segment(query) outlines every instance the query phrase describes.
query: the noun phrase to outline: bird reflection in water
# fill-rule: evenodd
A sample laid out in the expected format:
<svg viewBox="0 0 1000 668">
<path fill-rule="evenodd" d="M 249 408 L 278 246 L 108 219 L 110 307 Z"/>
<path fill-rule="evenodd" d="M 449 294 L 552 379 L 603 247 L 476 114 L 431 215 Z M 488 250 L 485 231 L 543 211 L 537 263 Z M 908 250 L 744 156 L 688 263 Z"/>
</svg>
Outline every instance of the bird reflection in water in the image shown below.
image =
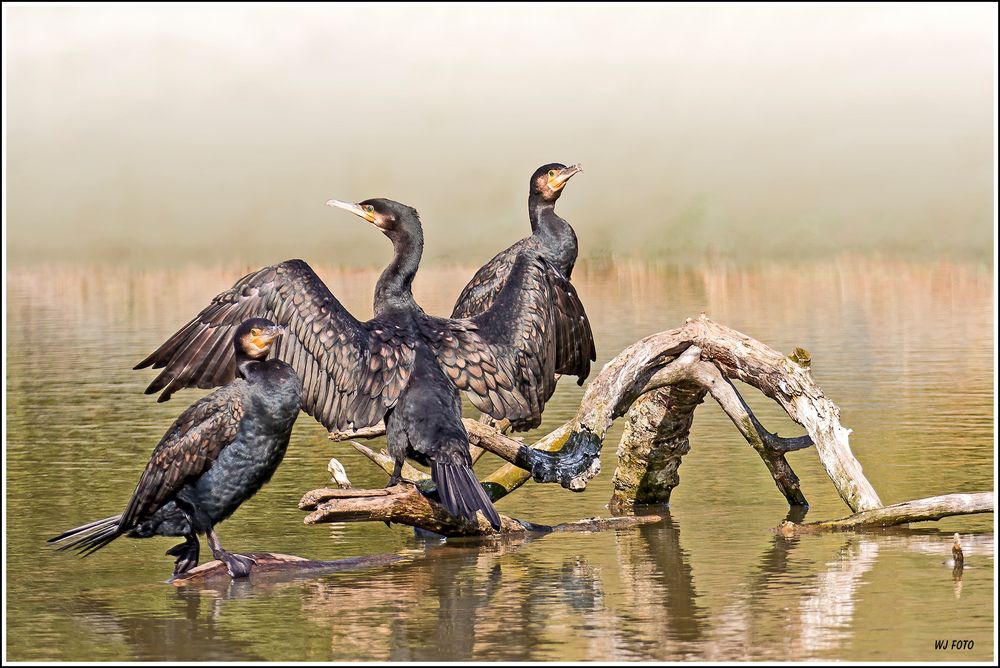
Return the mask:
<svg viewBox="0 0 1000 668">
<path fill-rule="evenodd" d="M 253 647 L 232 634 L 222 622 L 221 609 L 226 597 L 215 591 L 178 591 L 169 593 L 172 599 L 169 608 L 173 614 L 166 616 L 137 614 L 134 609 L 119 609 L 109 601 L 116 600 L 109 595 L 107 600 L 92 592 L 86 592 L 69 601 L 67 608 L 74 620 L 95 636 L 103 638 L 105 644 L 123 644 L 132 660 L 163 660 L 166 656 L 175 661 L 262 661 L 266 658 L 253 651 Z M 249 581 L 233 582 L 234 588 L 250 588 Z"/>
</svg>

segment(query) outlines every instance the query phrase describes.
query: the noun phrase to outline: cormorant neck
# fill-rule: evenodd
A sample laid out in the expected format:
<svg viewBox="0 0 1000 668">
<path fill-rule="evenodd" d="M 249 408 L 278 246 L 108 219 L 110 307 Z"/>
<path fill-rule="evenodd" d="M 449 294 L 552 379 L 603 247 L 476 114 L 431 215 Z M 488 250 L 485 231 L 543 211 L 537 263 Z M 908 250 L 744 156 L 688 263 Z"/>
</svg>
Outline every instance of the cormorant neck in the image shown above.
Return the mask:
<svg viewBox="0 0 1000 668">
<path fill-rule="evenodd" d="M 240 349 L 236 349 L 236 368 L 237 377 L 245 379 L 249 379 L 253 375 L 256 368 L 262 361 L 251 358 L 247 354 Z"/>
<path fill-rule="evenodd" d="M 381 275 L 376 285 L 374 299 L 374 313 L 376 317 L 390 311 L 418 308 L 412 296 L 412 283 L 418 269 L 423 249 L 423 235 L 418 225 L 416 231 L 402 232 L 393 238 L 394 258 Z"/>
<path fill-rule="evenodd" d="M 529 218 L 533 234 L 548 236 L 558 236 L 568 228 L 568 223 L 554 212 L 556 200 L 546 200 L 541 194 L 531 193 L 528 200 Z"/>
</svg>

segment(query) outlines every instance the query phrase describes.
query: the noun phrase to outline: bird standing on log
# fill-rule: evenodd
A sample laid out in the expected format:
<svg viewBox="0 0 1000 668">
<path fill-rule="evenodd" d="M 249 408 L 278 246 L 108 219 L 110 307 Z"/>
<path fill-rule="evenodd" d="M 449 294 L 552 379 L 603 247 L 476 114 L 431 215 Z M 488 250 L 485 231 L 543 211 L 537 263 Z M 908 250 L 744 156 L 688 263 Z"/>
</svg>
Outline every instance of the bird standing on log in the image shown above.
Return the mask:
<svg viewBox="0 0 1000 668">
<path fill-rule="evenodd" d="M 533 173 L 529 182 L 528 210 L 532 234 L 516 242 L 495 256 L 479 270 L 461 292 L 452 312 L 452 318 L 467 318 L 483 312 L 491 306 L 503 288 L 519 258 L 539 256 L 569 284 L 578 253 L 577 237 L 569 223 L 555 213 L 555 205 L 569 180 L 583 169 L 579 164 L 568 166 L 558 163 L 550 163 L 540 167 Z M 574 289 L 556 293 L 557 302 L 553 305 L 562 315 L 556 321 L 558 329 L 556 336 L 557 344 L 555 373 L 577 376 L 577 384 L 582 385 L 589 373 L 590 363 L 596 360 L 596 350 L 589 321 Z"/>
<path fill-rule="evenodd" d="M 385 419 L 389 448 L 397 465 L 389 485 L 397 483 L 405 456 L 430 466 L 442 502 L 450 512 L 474 520 L 479 509 L 496 529 L 500 526 L 499 516 L 472 472 L 466 432 L 461 422 L 460 391 L 468 392 L 473 405 L 494 419 L 508 419 L 517 430 L 538 426 L 545 401 L 554 391 L 558 319 L 580 317 L 582 313 L 563 313 L 552 307 L 555 302 L 574 303 L 569 283 L 540 256 L 521 255 L 510 269 L 508 278 L 488 309 L 469 319 L 446 319 L 427 315 L 414 300 L 411 289 L 423 250 L 423 233 L 417 210 L 389 199 L 371 199 L 355 204 L 332 200 L 327 204 L 350 211 L 379 228 L 392 242 L 395 256 L 376 283 L 373 319 L 363 323 L 352 316 L 303 260 L 290 260 L 244 276 L 135 368 L 164 368 L 147 389 L 147 393 L 163 390 L 160 401 L 182 387 L 210 387 L 224 381 L 231 372 L 232 359 L 219 344 L 239 321 L 251 315 L 270 318 L 290 329 L 278 346 L 276 356 L 288 362 L 304 380 L 303 409 L 330 430 L 361 429 Z"/>
<path fill-rule="evenodd" d="M 179 576 L 199 564 L 199 534 L 206 534 L 213 556 L 225 564 L 232 578 L 249 575 L 253 562 L 249 557 L 226 552 L 213 529 L 269 481 L 285 454 L 293 425 L 299 412 L 303 386 L 295 371 L 283 361 L 265 359 L 284 329 L 268 320 L 256 318 L 239 323 L 225 338 L 235 367 L 236 379 L 193 404 L 179 416 L 156 447 L 123 514 L 91 522 L 61 534 L 48 542 L 65 543 L 60 549 L 74 549 L 87 556 L 123 535 L 135 538 L 158 536 L 183 536 L 187 540 L 166 552 L 176 557 L 174 576 Z"/>
</svg>

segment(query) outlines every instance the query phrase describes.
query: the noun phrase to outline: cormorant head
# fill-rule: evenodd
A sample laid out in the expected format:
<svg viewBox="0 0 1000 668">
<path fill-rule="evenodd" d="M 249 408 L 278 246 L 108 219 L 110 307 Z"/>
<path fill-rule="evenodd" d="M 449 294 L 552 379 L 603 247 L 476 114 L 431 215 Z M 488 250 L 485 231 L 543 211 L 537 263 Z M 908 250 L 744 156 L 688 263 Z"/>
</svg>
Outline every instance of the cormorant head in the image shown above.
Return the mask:
<svg viewBox="0 0 1000 668">
<path fill-rule="evenodd" d="M 539 197 L 547 201 L 554 201 L 558 199 L 568 180 L 578 173 L 582 171 L 582 166 L 578 164 L 567 166 L 560 163 L 551 163 L 539 167 L 532 176 L 529 186 L 529 192 L 531 196 Z"/>
<path fill-rule="evenodd" d="M 394 241 L 405 236 L 412 238 L 422 236 L 418 211 L 413 208 L 395 201 L 383 198 L 374 198 L 365 200 L 356 204 L 333 199 L 327 201 L 326 205 L 344 209 L 366 220 L 378 228 L 388 237 Z"/>
<path fill-rule="evenodd" d="M 285 328 L 277 325 L 269 320 L 262 318 L 254 318 L 245 321 L 237 328 L 234 338 L 234 344 L 238 359 L 241 355 L 254 360 L 262 360 L 266 358 L 275 340 L 284 332 Z"/>
</svg>

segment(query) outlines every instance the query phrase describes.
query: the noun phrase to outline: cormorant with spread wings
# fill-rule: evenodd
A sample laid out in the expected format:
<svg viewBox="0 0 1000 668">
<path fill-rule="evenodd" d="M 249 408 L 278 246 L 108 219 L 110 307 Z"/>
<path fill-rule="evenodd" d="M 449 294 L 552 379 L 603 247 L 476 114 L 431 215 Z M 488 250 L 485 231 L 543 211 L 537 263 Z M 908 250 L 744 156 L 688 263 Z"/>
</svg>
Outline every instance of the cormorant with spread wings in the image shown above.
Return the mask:
<svg viewBox="0 0 1000 668">
<path fill-rule="evenodd" d="M 452 313 L 452 318 L 468 318 L 484 312 L 492 306 L 508 281 L 514 276 L 513 270 L 522 256 L 541 256 L 558 272 L 569 289 L 555 292 L 555 307 L 559 315 L 556 319 L 556 373 L 577 376 L 577 383 L 581 386 L 589 374 L 590 363 L 596 360 L 596 350 L 589 321 L 578 297 L 569 283 L 578 253 L 577 237 L 569 223 L 555 213 L 555 205 L 569 179 L 583 170 L 579 164 L 567 166 L 557 162 L 540 166 L 533 174 L 529 182 L 528 208 L 532 234 L 518 241 L 499 253 L 479 270 L 461 292 Z"/>
<path fill-rule="evenodd" d="M 294 260 L 267 267 L 242 278 L 135 368 L 163 368 L 146 392 L 162 391 L 160 401 L 183 387 L 213 387 L 232 377 L 234 360 L 222 342 L 231 336 L 231 329 L 248 316 L 266 317 L 289 328 L 277 348 L 276 357 L 289 363 L 304 380 L 303 409 L 330 430 L 361 429 L 385 419 L 389 449 L 397 465 L 390 484 L 397 482 L 405 456 L 430 465 L 441 501 L 452 512 L 474 520 L 477 508 L 498 529 L 500 518 L 471 470 L 467 433 L 461 421 L 460 390 L 467 392 L 476 408 L 497 419 L 507 418 L 517 430 L 539 425 L 544 404 L 554 390 L 558 319 L 580 317 L 583 311 L 565 314 L 552 307 L 561 300 L 573 304 L 571 285 L 543 256 L 526 253 L 519 257 L 491 307 L 470 319 L 446 319 L 427 315 L 415 302 L 411 289 L 423 249 L 423 230 L 416 210 L 388 199 L 373 199 L 354 204 L 332 200 L 327 204 L 345 209 L 376 225 L 392 242 L 395 256 L 376 283 L 373 319 L 363 323 L 350 314 L 304 261 Z"/>
</svg>

